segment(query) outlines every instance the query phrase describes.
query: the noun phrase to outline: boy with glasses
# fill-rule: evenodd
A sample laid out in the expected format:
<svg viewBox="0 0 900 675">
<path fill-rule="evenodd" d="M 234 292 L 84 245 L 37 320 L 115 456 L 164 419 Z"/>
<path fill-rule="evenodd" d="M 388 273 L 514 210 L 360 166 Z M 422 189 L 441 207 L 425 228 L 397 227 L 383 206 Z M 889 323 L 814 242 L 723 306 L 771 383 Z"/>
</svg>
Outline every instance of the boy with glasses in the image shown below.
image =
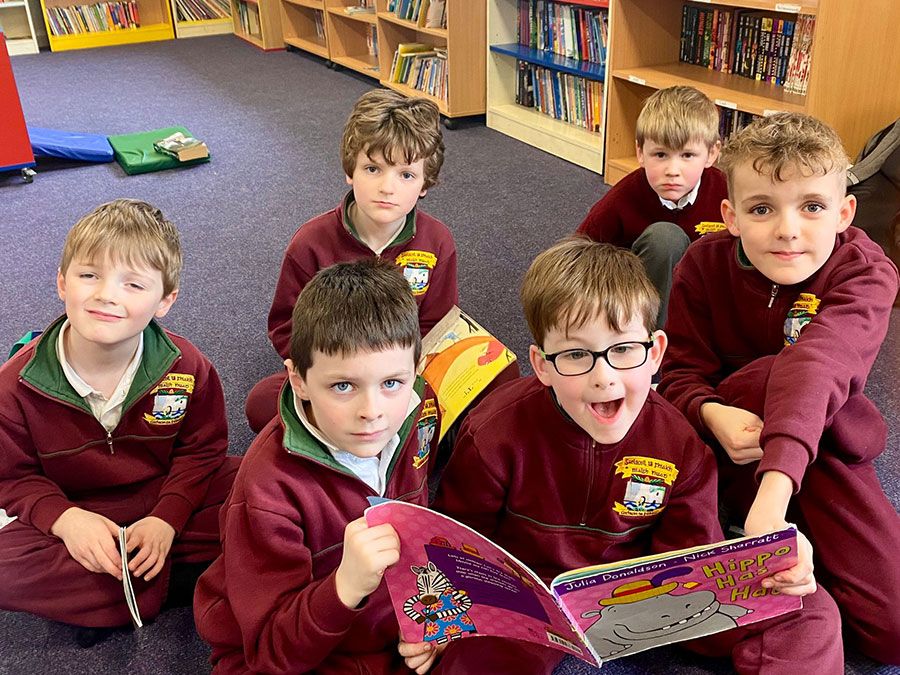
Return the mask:
<svg viewBox="0 0 900 675">
<path fill-rule="evenodd" d="M 569 237 L 540 255 L 528 269 L 520 296 L 535 343 L 529 350 L 535 375 L 504 385 L 471 412 L 464 423 L 433 506 L 499 543 L 547 581 L 566 570 L 723 540 L 717 518 L 716 469 L 713 455 L 678 411 L 651 390 L 651 378 L 659 367 L 668 342 L 664 332 L 654 329 L 660 299 L 636 255 L 614 245 Z M 821 592 L 804 597 L 805 609 L 695 642 L 691 648 L 704 653 L 730 654 L 739 673 L 842 672 L 843 664 L 837 609 L 831 597 Z M 448 646 L 442 662 L 456 666 L 463 658 L 472 664 L 471 672 L 550 674 L 561 656 L 539 647 L 485 637 Z M 763 580 L 763 585 L 787 594 L 804 595 L 815 590 L 810 552 L 795 567 Z"/>
</svg>

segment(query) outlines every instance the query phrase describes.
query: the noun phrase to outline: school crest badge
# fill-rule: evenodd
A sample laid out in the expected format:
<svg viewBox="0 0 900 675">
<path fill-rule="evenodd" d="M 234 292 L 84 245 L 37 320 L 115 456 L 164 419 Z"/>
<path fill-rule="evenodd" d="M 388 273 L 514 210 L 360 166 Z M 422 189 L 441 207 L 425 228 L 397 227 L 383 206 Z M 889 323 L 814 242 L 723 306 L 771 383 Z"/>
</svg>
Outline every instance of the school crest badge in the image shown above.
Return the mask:
<svg viewBox="0 0 900 675">
<path fill-rule="evenodd" d="M 724 222 L 719 222 L 706 221 L 698 223 L 694 228 L 698 235 L 703 236 L 707 234 L 722 231 L 726 229 L 726 226 Z"/>
<path fill-rule="evenodd" d="M 153 396 L 153 407 L 150 413 L 146 413 L 142 416 L 148 423 L 156 425 L 171 425 L 179 423 L 186 413 L 189 398 L 193 391 L 195 379 L 193 375 L 188 374 L 170 373 L 150 392 Z"/>
<path fill-rule="evenodd" d="M 615 475 L 621 475 L 626 481 L 622 502 L 614 501 L 613 510 L 620 515 L 628 517 L 644 517 L 654 515 L 664 509 L 667 491 L 674 483 L 679 471 L 673 463 L 653 458 L 637 456 L 625 456 L 615 464 L 616 470 Z"/>
<path fill-rule="evenodd" d="M 437 262 L 436 256 L 430 252 L 424 251 L 410 250 L 402 253 L 395 258 L 395 263 L 402 268 L 404 276 L 407 280 L 415 296 L 424 295 L 428 289 L 430 281 L 430 275 Z"/>
<path fill-rule="evenodd" d="M 413 464 L 414 468 L 418 469 L 425 465 L 430 454 L 431 446 L 435 433 L 437 422 L 437 410 L 434 398 L 425 399 L 417 425 L 418 445 L 417 453 L 413 459 Z"/>
<path fill-rule="evenodd" d="M 810 323 L 816 314 L 821 302 L 814 294 L 808 293 L 801 293 L 791 309 L 789 310 L 784 323 L 784 346 L 790 346 L 796 342 L 805 326 Z"/>
</svg>

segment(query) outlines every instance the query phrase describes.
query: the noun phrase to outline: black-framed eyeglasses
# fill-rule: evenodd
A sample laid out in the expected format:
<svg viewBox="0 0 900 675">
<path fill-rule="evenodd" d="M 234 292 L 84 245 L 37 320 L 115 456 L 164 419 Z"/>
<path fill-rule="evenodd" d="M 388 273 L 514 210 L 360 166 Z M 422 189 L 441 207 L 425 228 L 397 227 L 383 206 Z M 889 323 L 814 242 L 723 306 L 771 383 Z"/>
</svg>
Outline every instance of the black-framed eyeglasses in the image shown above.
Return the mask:
<svg viewBox="0 0 900 675">
<path fill-rule="evenodd" d="M 613 345 L 602 351 L 595 351 L 578 348 L 565 350 L 551 354 L 547 354 L 540 350 L 540 355 L 552 364 L 558 373 L 563 376 L 575 376 L 589 373 L 594 367 L 598 358 L 602 358 L 615 370 L 628 370 L 642 366 L 647 361 L 649 350 L 654 346 L 654 340 L 652 334 L 647 342 L 634 341 L 622 342 Z"/>
</svg>

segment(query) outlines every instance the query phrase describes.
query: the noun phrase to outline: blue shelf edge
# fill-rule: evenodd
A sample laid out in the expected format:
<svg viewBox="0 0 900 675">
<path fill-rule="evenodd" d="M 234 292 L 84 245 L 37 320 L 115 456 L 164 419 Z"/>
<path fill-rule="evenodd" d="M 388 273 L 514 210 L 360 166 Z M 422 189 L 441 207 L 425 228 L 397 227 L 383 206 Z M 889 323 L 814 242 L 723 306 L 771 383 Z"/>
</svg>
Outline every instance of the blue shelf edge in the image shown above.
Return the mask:
<svg viewBox="0 0 900 675">
<path fill-rule="evenodd" d="M 524 61 L 558 70 L 574 75 L 603 82 L 605 75 L 605 65 L 566 57 L 549 52 L 539 50 L 513 43 L 509 44 L 490 45 L 490 51 L 511 56 Z"/>
</svg>

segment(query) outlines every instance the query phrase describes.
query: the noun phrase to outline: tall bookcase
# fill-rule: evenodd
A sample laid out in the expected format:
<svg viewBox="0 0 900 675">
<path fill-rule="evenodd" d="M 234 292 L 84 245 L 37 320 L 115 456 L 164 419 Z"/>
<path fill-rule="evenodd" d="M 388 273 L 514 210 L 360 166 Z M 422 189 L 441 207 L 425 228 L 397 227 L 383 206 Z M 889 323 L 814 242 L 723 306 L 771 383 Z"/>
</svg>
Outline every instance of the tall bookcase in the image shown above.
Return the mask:
<svg viewBox="0 0 900 675">
<path fill-rule="evenodd" d="M 611 3 L 608 98 L 605 181 L 613 185 L 638 166 L 634 146 L 634 128 L 643 100 L 655 90 L 675 85 L 692 85 L 722 106 L 762 116 L 775 111 L 804 112 L 826 121 L 837 130 L 849 155 L 854 158 L 869 136 L 898 117 L 900 105 L 900 50 L 896 49 L 897 28 L 900 24 L 900 4 L 894 0 L 868 0 L 859 3 L 842 0 L 802 0 L 792 4 L 767 0 L 736 0 L 720 3 L 703 2 L 697 6 L 761 10 L 794 20 L 797 13 L 816 15 L 811 55 L 808 90 L 805 96 L 787 93 L 780 86 L 679 62 L 683 2 L 675 0 L 615 0 Z"/>
<path fill-rule="evenodd" d="M 448 0 L 447 5 L 447 28 L 424 28 L 411 21 L 403 20 L 387 10 L 389 0 L 375 0 L 376 13 L 348 13 L 346 8 L 360 5 L 357 0 L 281 0 L 283 33 L 285 43 L 328 59 L 335 65 L 348 68 L 378 80 L 381 84 L 409 96 L 428 97 L 437 104 L 448 128 L 453 128 L 458 117 L 485 113 L 485 56 L 486 0 Z M 390 67 L 399 43 L 425 43 L 447 50 L 448 78 L 446 101 L 403 84 L 390 82 Z M 325 14 L 326 40 L 317 33 L 314 15 L 315 10 Z M 377 43 L 377 57 L 370 54 L 368 40 L 374 27 Z"/>
<path fill-rule="evenodd" d="M 604 146 L 603 123 L 599 132 L 590 131 L 566 122 L 554 119 L 536 110 L 516 104 L 516 89 L 518 74 L 517 62 L 521 60 L 561 72 L 593 80 L 605 81 L 605 70 L 603 66 L 560 56 L 518 45 L 519 0 L 488 0 L 488 17 L 487 109 L 486 120 L 487 126 L 552 154 L 599 173 L 603 171 Z M 593 8 L 608 8 L 609 0 L 560 0 L 561 4 Z M 606 96 L 604 85 L 604 105 Z"/>
<path fill-rule="evenodd" d="M 9 55 L 28 54 L 35 54 L 39 52 L 39 48 L 36 38 L 32 17 L 26 0 L 0 0 L 0 30 L 5 35 L 6 49 Z"/>
<path fill-rule="evenodd" d="M 51 51 L 58 51 L 135 43 L 170 39 L 174 39 L 173 22 L 169 0 L 137 0 L 138 16 L 140 23 L 139 27 L 104 31 L 86 32 L 64 35 L 54 35 L 48 15 L 48 9 L 56 7 L 69 7 L 78 4 L 78 0 L 41 0 L 41 5 Z"/>
<path fill-rule="evenodd" d="M 280 0 L 231 0 L 231 9 L 234 35 L 266 51 L 284 49 L 284 41 L 282 33 Z"/>
</svg>

